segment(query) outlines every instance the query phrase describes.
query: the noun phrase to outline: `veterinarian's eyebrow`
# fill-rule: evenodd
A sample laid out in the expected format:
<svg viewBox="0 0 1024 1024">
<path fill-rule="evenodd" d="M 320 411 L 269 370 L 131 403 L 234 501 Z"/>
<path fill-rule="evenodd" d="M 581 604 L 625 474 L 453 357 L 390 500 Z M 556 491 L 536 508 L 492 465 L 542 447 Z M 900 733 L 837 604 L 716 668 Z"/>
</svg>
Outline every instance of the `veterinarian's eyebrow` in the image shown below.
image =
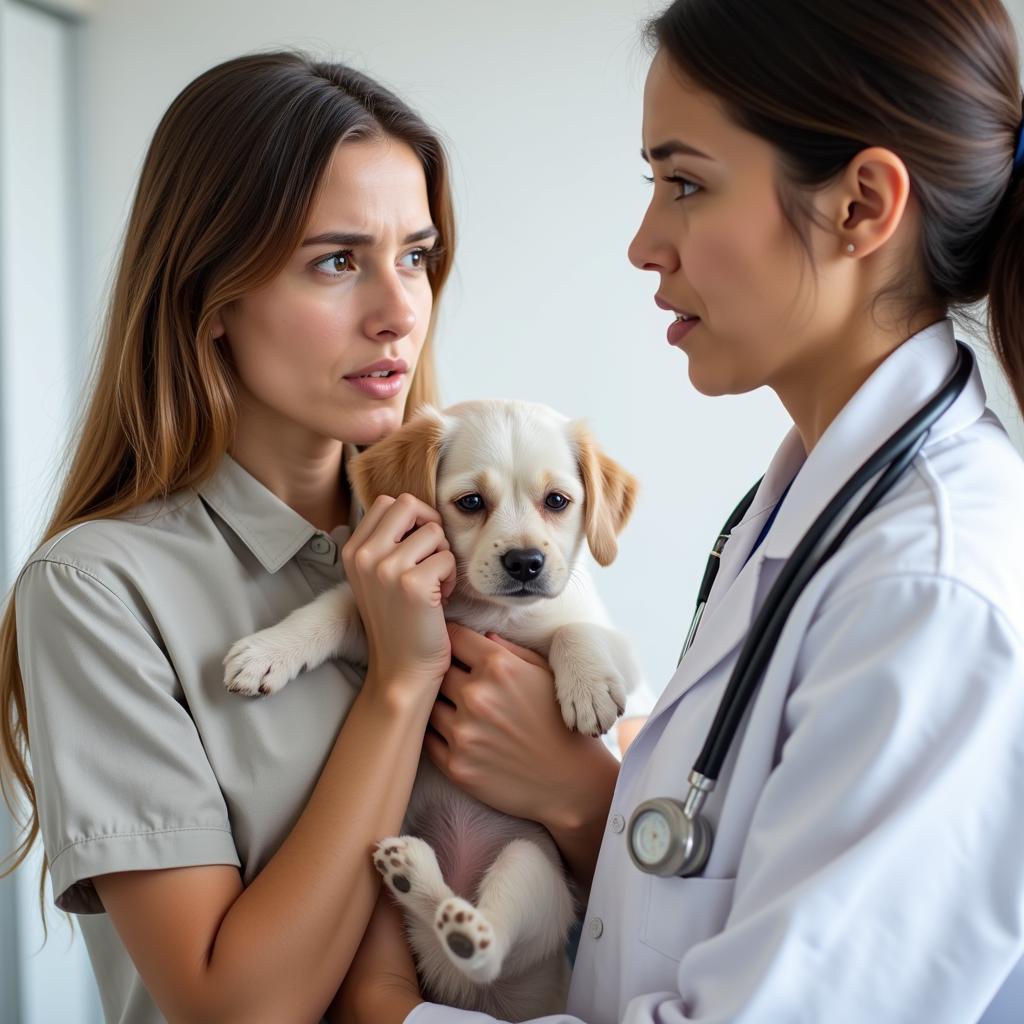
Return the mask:
<svg viewBox="0 0 1024 1024">
<path fill-rule="evenodd" d="M 647 163 L 662 161 L 673 155 L 682 154 L 709 160 L 714 159 L 707 154 L 679 140 L 671 139 L 657 146 L 652 147 L 649 154 L 642 146 L 641 151 L 641 156 Z"/>
<path fill-rule="evenodd" d="M 328 244 L 343 247 L 371 246 L 375 241 L 373 236 L 359 233 L 327 232 L 303 240 L 302 247 L 316 246 Z M 429 240 L 439 237 L 439 230 L 432 225 L 404 237 L 403 245 L 415 242 Z"/>
</svg>

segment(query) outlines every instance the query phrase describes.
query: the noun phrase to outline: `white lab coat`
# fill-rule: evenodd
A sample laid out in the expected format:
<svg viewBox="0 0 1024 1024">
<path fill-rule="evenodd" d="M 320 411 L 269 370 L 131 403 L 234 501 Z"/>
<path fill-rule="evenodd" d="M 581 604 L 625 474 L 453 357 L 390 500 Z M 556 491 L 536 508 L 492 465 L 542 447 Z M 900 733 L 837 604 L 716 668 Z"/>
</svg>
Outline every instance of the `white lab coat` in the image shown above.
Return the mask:
<svg viewBox="0 0 1024 1024">
<path fill-rule="evenodd" d="M 825 503 L 871 452 L 942 385 L 955 361 L 952 324 L 944 320 L 915 335 L 892 354 L 847 404 L 806 459 L 795 430 L 783 440 L 746 518 L 733 530 L 698 634 L 622 765 L 589 902 L 566 1014 L 543 1018 L 546 1024 L 684 1024 L 975 1024 L 1024 1022 L 1024 465 L 986 405 L 979 373 L 939 422 L 910 469 L 808 587 L 794 608 L 707 810 L 715 826 L 714 848 L 702 877 L 661 879 L 638 872 L 627 855 L 624 826 L 635 806 L 653 795 L 681 797 L 745 634 L 785 560 Z M 405 1024 L 485 1024 L 487 1016 L 424 1004 Z M 799 468 L 794 483 L 761 547 L 743 564 L 767 516 Z M 693 580 L 679 588 L 680 608 L 693 601 Z"/>
</svg>

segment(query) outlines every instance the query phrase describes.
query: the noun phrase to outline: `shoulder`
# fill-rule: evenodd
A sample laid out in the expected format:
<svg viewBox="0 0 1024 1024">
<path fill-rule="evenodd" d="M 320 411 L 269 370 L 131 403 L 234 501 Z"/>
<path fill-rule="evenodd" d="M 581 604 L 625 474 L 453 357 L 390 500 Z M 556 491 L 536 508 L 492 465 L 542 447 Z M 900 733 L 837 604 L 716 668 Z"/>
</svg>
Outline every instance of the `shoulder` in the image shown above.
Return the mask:
<svg viewBox="0 0 1024 1024">
<path fill-rule="evenodd" d="M 114 518 L 92 519 L 70 527 L 40 545 L 27 561 L 26 566 L 38 561 L 105 563 L 111 560 L 117 561 L 121 555 L 158 546 L 176 537 L 188 535 L 200 503 L 196 493 L 190 490 L 176 493 L 164 499 L 145 503 Z"/>
<path fill-rule="evenodd" d="M 159 577 L 162 564 L 179 558 L 184 550 L 199 543 L 208 523 L 197 495 L 191 491 L 183 491 L 161 500 L 141 505 L 115 518 L 94 519 L 72 526 L 41 544 L 26 561 L 15 583 L 15 597 L 18 604 L 46 602 L 59 595 L 73 601 L 75 593 L 86 594 L 98 586 L 111 593 L 137 615 L 144 602 L 140 600 L 140 589 L 145 589 L 147 579 Z"/>
<path fill-rule="evenodd" d="M 846 600 L 857 594 L 868 600 L 879 585 L 888 582 L 898 591 L 900 580 L 917 592 L 923 586 L 970 595 L 1007 618 L 1019 635 L 1024 636 L 1024 514 L 1024 463 L 994 415 L 987 412 L 976 423 L 922 450 L 904 477 L 850 537 L 836 557 L 829 589 L 833 600 Z"/>
</svg>

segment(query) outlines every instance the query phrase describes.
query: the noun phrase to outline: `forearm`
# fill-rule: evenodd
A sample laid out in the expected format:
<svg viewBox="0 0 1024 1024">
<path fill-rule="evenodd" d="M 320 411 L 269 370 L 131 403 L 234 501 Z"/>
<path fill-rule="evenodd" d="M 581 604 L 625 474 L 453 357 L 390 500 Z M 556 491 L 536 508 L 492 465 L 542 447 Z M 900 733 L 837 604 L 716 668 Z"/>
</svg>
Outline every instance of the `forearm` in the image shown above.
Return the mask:
<svg viewBox="0 0 1024 1024">
<path fill-rule="evenodd" d="M 547 810 L 542 821 L 552 835 L 573 877 L 584 891 L 589 890 L 593 877 L 619 769 L 619 761 L 600 741 L 587 744 L 585 761 L 582 757 L 578 766 L 581 783 L 572 793 L 559 793 L 559 801 Z"/>
<path fill-rule="evenodd" d="M 367 683 L 351 709 L 305 809 L 281 847 L 224 916 L 210 952 L 207 970 L 208 990 L 223 995 L 224 1016 L 215 1019 L 265 1020 L 274 1022 L 315 1020 L 332 998 L 355 953 L 376 900 L 379 885 L 370 857 L 374 842 L 399 831 L 414 780 L 431 701 L 408 694 L 400 698 L 387 695 L 399 690 Z M 242 1014 L 238 999 L 251 1010 Z"/>
<path fill-rule="evenodd" d="M 360 996 L 357 1006 L 341 1006 L 341 996 L 333 1002 L 325 1015 L 329 1024 L 353 1024 L 353 1013 L 357 1022 L 372 1022 L 372 1024 L 402 1024 L 415 1007 L 424 1001 L 419 992 L 411 990 L 408 985 L 397 979 L 393 985 L 379 985 Z"/>
</svg>

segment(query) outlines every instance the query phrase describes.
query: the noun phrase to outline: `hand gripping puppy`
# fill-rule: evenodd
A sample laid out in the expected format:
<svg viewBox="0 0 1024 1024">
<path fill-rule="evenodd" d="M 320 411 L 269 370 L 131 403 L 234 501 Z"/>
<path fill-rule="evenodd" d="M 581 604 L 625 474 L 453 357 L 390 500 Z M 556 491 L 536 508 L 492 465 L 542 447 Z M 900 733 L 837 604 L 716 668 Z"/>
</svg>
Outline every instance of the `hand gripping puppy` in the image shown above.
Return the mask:
<svg viewBox="0 0 1024 1024">
<path fill-rule="evenodd" d="M 623 712 L 626 696 L 640 677 L 627 640 L 612 629 L 579 557 L 585 540 L 598 564 L 609 565 L 617 553 L 617 537 L 635 505 L 636 479 L 598 449 L 587 429 L 544 406 L 508 400 L 461 403 L 442 412 L 426 406 L 398 431 L 351 460 L 348 471 L 356 498 L 365 509 L 381 494 L 410 493 L 438 509 L 457 565 L 457 583 L 445 610 L 445 616 L 479 632 L 493 631 L 546 657 L 554 674 L 557 699 L 567 726 L 592 735 L 604 734 Z M 409 934 L 426 994 L 435 1001 L 516 1021 L 561 1010 L 569 974 L 563 947 L 576 910 L 558 851 L 546 830 L 537 824 L 500 814 L 457 789 L 425 757 L 421 763 L 401 836 L 380 841 L 373 860 L 393 896 L 405 909 Z M 274 693 L 302 671 L 333 657 L 366 664 L 366 639 L 351 590 L 345 583 L 329 590 L 276 625 L 236 642 L 225 659 L 227 688 L 250 695 Z"/>
</svg>

